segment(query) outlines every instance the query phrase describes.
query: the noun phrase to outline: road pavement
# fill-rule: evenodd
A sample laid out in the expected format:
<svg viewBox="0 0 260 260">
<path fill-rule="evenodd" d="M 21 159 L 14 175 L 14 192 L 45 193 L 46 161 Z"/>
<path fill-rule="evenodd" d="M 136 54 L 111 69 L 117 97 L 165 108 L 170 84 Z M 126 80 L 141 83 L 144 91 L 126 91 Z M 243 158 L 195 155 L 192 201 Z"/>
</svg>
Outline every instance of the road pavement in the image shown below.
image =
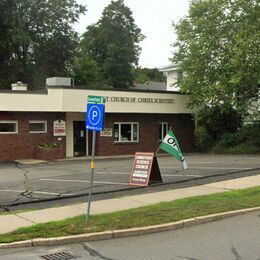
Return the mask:
<svg viewBox="0 0 260 260">
<path fill-rule="evenodd" d="M 189 227 L 183 229 L 157 233 L 147 235 L 117 239 L 67 245 L 51 247 L 37 247 L 18 249 L 2 249 L 0 252 L 0 259 L 21 259 L 19 260 L 41 259 L 45 256 L 55 255 L 60 258 L 56 259 L 72 259 L 76 258 L 89 259 L 101 259 L 114 260 L 123 259 L 128 260 L 137 259 L 135 260 L 144 259 L 180 260 L 184 259 L 188 260 L 214 260 L 233 259 L 240 260 L 244 259 L 251 260 L 260 260 L 260 249 L 259 245 L 260 237 L 260 211 L 251 213 L 205 224 Z M 65 258 L 65 255 L 71 255 L 71 258 Z M 56 258 L 44 258 L 47 259 L 54 259 Z"/>
<path fill-rule="evenodd" d="M 133 162 L 133 158 L 125 159 L 118 159 L 100 160 L 96 161 L 93 192 L 94 192 L 93 200 L 105 199 L 125 195 L 131 195 L 187 187 L 210 182 L 239 177 L 257 174 L 260 172 L 260 155 L 213 155 L 191 154 L 186 156 L 186 160 L 189 167 L 186 171 L 182 170 L 180 163 L 172 157 L 158 157 L 163 183 L 144 188 L 130 187 L 128 183 Z M 0 211 L 27 208 L 44 208 L 54 204 L 62 205 L 70 203 L 86 201 L 88 192 L 90 176 L 89 161 L 78 160 L 80 161 L 72 161 L 50 162 L 38 165 L 0 164 Z M 34 203 L 42 200 L 42 203 Z"/>
</svg>

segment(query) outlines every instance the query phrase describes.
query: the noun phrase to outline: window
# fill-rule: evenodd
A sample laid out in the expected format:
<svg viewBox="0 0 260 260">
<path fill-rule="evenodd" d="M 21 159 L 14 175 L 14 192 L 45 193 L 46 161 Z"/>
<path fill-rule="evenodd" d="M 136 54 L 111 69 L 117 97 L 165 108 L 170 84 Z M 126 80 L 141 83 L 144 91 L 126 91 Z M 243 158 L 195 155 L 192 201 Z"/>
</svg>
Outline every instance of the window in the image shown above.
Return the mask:
<svg viewBox="0 0 260 260">
<path fill-rule="evenodd" d="M 16 121 L 0 121 L 0 134 L 13 134 L 18 133 L 18 122 Z"/>
<path fill-rule="evenodd" d="M 114 141 L 117 142 L 138 142 L 139 140 L 139 130 L 138 123 L 130 123 L 126 122 L 128 123 L 114 123 Z"/>
<path fill-rule="evenodd" d="M 29 132 L 32 133 L 46 133 L 47 131 L 47 121 L 29 121 Z"/>
<path fill-rule="evenodd" d="M 168 131 L 168 123 L 166 122 L 161 122 L 159 125 L 159 139 L 161 142 L 166 135 Z"/>
</svg>

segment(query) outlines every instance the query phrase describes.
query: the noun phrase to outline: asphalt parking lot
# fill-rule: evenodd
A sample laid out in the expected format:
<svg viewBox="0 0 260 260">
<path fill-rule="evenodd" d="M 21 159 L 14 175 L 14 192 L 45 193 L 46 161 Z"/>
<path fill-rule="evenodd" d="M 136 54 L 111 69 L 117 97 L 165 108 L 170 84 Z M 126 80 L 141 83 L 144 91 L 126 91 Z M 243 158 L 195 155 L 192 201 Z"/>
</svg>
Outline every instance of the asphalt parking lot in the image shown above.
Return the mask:
<svg viewBox="0 0 260 260">
<path fill-rule="evenodd" d="M 133 162 L 133 158 L 125 159 L 108 159 L 96 160 L 96 165 L 94 177 L 93 200 L 97 200 L 102 199 L 125 195 L 157 191 L 169 189 L 174 189 L 206 183 L 213 182 L 220 180 L 258 174 L 260 173 L 260 155 L 216 155 L 190 154 L 185 156 L 189 169 L 183 170 L 180 163 L 174 158 L 169 156 L 158 157 L 158 160 L 163 182 L 159 184 L 154 184 L 146 188 L 129 186 L 129 182 L 130 174 Z M 86 201 L 90 182 L 90 173 L 89 160 L 77 160 L 73 161 L 51 162 L 37 165 L 21 165 L 13 163 L 5 164 L 0 164 L 0 211 L 34 207 L 38 208 L 47 207 L 51 204 L 56 205 Z"/>
</svg>

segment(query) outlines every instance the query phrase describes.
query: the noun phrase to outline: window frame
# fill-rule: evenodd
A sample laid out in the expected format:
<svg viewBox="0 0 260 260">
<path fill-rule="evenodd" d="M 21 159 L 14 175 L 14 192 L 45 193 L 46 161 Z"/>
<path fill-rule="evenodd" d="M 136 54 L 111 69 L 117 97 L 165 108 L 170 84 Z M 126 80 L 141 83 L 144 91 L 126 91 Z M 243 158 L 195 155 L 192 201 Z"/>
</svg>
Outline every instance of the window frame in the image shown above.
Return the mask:
<svg viewBox="0 0 260 260">
<path fill-rule="evenodd" d="M 8 123 L 6 124 L 10 123 L 8 124 L 13 123 L 15 124 L 15 132 L 1 132 L 0 130 L 0 134 L 18 134 L 18 121 L 16 120 L 0 120 L 0 124 L 3 123 Z"/>
<path fill-rule="evenodd" d="M 114 122 L 114 126 L 113 128 L 114 136 L 113 134 L 114 139 L 114 143 L 138 143 L 139 141 L 139 122 Z M 122 125 L 125 124 L 131 125 L 131 139 L 130 141 L 126 140 L 122 141 L 121 138 L 121 125 Z M 118 125 L 118 141 L 115 140 L 115 125 Z M 133 132 L 134 128 L 134 125 L 138 126 L 137 127 L 137 138 L 138 139 L 134 140 L 134 130 Z"/>
<path fill-rule="evenodd" d="M 47 133 L 47 120 L 30 120 L 29 123 L 29 133 L 31 134 L 46 133 Z M 30 131 L 30 124 L 34 124 L 35 122 L 35 124 L 39 123 L 43 123 L 45 127 L 46 128 L 42 131 Z"/>
<path fill-rule="evenodd" d="M 164 137 L 165 137 L 169 130 L 169 126 L 168 122 L 159 122 L 159 130 L 160 132 L 159 141 L 163 141 Z M 165 124 L 166 126 L 166 133 L 163 133 L 164 127 Z"/>
</svg>

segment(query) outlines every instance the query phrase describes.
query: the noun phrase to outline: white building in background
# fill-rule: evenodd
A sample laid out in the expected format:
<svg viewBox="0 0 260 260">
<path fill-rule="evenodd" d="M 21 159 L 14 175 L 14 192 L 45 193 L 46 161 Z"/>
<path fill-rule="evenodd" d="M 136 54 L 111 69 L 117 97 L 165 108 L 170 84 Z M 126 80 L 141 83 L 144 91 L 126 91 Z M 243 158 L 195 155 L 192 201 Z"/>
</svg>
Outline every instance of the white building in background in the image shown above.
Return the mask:
<svg viewBox="0 0 260 260">
<path fill-rule="evenodd" d="M 167 91 L 178 91 L 180 90 L 178 86 L 177 85 L 177 81 L 182 78 L 182 71 L 180 71 L 178 66 L 177 64 L 174 64 L 170 65 L 163 67 L 158 70 L 161 72 L 163 72 L 163 74 L 166 78 L 166 81 Z"/>
<path fill-rule="evenodd" d="M 180 88 L 178 87 L 177 82 L 183 78 L 183 72 L 178 68 L 180 67 L 176 64 L 173 64 L 166 66 L 159 69 L 159 71 L 163 73 L 163 74 L 166 78 L 166 91 L 171 91 L 180 92 Z M 258 95 L 258 99 L 251 102 L 251 105 L 248 111 L 249 116 L 244 119 L 244 123 L 246 124 L 250 124 L 253 122 L 259 122 L 260 120 L 260 91 L 259 89 Z"/>
<path fill-rule="evenodd" d="M 143 84 L 140 84 L 138 83 L 131 87 L 130 88 L 130 89 L 135 90 L 148 90 L 167 91 L 167 87 L 165 83 L 166 82 L 158 82 L 152 81 L 148 81 Z"/>
</svg>

